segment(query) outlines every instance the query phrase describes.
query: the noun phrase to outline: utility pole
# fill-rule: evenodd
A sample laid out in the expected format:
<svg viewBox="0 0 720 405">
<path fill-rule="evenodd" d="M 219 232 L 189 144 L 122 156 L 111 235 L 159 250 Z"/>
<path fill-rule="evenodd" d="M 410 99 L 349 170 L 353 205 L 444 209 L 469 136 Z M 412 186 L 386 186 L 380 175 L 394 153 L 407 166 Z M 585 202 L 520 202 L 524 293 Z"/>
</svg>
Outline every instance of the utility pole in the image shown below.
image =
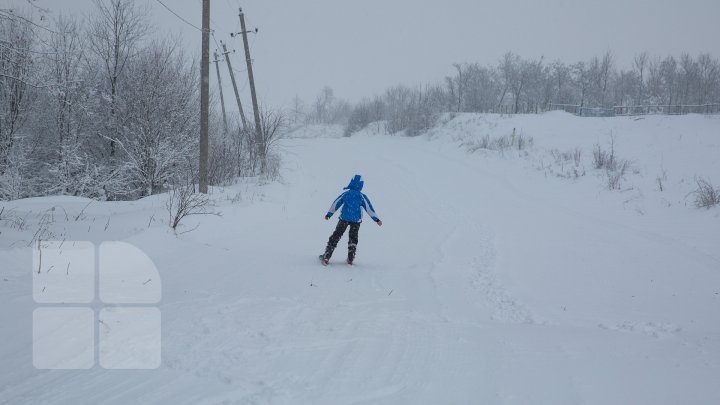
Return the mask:
<svg viewBox="0 0 720 405">
<path fill-rule="evenodd" d="M 219 66 L 218 61 L 219 63 L 219 58 L 217 52 L 213 53 L 214 58 L 214 62 L 216 66 L 216 69 L 218 84 L 222 112 L 224 128 L 224 133 L 227 135 L 228 129 L 225 106 L 224 103 L 223 91 L 222 86 Z"/>
<path fill-rule="evenodd" d="M 256 146 L 258 151 L 258 155 L 261 159 L 261 171 L 265 171 L 266 157 L 264 154 L 265 151 L 262 144 L 263 141 L 261 123 L 256 94 L 252 65 L 252 61 L 250 53 L 244 16 L 241 7 L 239 10 L 239 16 L 241 24 L 241 30 L 245 52 L 249 82 L 254 113 L 256 138 Z"/>
<path fill-rule="evenodd" d="M 199 173 L 199 191 L 207 195 L 208 189 L 208 127 L 209 105 L 209 52 L 210 30 L 210 0 L 203 0 L 202 9 L 202 46 L 201 69 L 201 98 L 200 103 L 201 107 L 200 128 L 200 146 Z"/>
<path fill-rule="evenodd" d="M 244 130 L 247 130 L 247 126 L 246 117 L 245 117 L 240 98 L 239 92 L 237 87 L 233 69 L 232 68 L 230 59 L 228 56 L 229 52 L 227 50 L 226 44 L 221 41 L 221 45 L 223 48 L 223 54 L 228 66 L 229 72 L 235 95 Z"/>
</svg>

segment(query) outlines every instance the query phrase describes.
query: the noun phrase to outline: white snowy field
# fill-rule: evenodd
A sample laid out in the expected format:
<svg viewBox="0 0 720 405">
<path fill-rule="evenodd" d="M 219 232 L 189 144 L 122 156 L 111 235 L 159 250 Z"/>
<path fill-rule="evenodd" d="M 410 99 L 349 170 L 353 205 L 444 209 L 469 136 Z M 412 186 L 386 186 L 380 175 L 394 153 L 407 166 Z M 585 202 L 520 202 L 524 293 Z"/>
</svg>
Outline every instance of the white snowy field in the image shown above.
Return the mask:
<svg viewBox="0 0 720 405">
<path fill-rule="evenodd" d="M 335 129 L 316 129 L 323 136 L 315 139 L 307 128 L 297 137 L 282 141 L 282 181 L 264 185 L 248 182 L 211 190 L 216 216 L 190 217 L 177 237 L 168 227 L 164 194 L 134 202 L 100 202 L 68 197 L 40 198 L 0 203 L 0 363 L 0 403 L 15 404 L 560 404 L 720 404 L 720 206 L 707 210 L 693 207 L 696 176 L 720 185 L 720 117 L 577 118 L 562 112 L 533 116 L 461 115 L 416 138 L 380 135 L 368 130 L 349 138 L 334 137 Z M 37 370 L 33 366 L 32 240 L 40 228 L 45 239 L 128 242 L 140 248 L 153 260 L 162 278 L 162 362 L 156 370 Z M 355 267 L 344 264 L 347 235 L 341 241 L 329 267 L 321 267 L 317 260 L 337 220 L 322 220 L 328 206 L 355 173 L 364 175 L 365 189 L 384 224 L 362 223 Z M 617 156 L 633 161 L 618 190 L 608 190 L 605 171 L 592 169 L 593 145 L 608 149 L 613 134 Z M 512 129 L 535 142 L 526 150 L 470 151 L 484 138 L 511 135 Z M 580 148 L 577 163 L 560 154 Z"/>
</svg>

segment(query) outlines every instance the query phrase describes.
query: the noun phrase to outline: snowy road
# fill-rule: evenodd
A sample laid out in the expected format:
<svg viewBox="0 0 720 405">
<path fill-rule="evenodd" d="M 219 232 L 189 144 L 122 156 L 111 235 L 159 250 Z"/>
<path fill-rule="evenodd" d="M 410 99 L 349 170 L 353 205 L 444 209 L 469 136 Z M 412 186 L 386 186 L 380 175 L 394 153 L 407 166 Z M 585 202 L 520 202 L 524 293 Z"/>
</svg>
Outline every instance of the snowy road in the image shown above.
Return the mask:
<svg viewBox="0 0 720 405">
<path fill-rule="evenodd" d="M 32 304 L 29 283 L 20 270 L 9 272 L 15 287 L 27 284 L 27 297 L 2 286 L 1 330 L 8 342 L 1 351 L 0 403 L 21 403 L 356 404 L 708 404 L 720 402 L 720 326 L 717 321 L 720 255 L 676 240 L 671 235 L 645 230 L 641 221 L 606 214 L 601 204 L 584 207 L 572 198 L 545 192 L 536 183 L 542 177 L 502 161 L 492 163 L 445 144 L 419 139 L 362 136 L 342 139 L 289 139 L 282 144 L 285 157 L 283 182 L 256 189 L 231 188 L 219 202 L 223 217 L 203 217 L 199 229 L 176 238 L 160 226 L 142 230 L 142 226 L 115 235 L 145 250 L 155 262 L 163 279 L 163 365 L 156 371 L 37 371 L 29 360 Z M 316 261 L 336 221 L 322 219 L 327 207 L 355 172 L 364 175 L 366 191 L 385 225 L 363 222 L 355 267 L 344 265 L 346 235 L 342 240 L 329 267 L 321 267 Z M 5 261 L 25 267 L 29 252 L 17 249 L 3 252 Z M 148 214 L 128 214 L 128 222 L 146 223 Z M 239 190 L 245 203 L 235 204 L 229 201 Z"/>
</svg>

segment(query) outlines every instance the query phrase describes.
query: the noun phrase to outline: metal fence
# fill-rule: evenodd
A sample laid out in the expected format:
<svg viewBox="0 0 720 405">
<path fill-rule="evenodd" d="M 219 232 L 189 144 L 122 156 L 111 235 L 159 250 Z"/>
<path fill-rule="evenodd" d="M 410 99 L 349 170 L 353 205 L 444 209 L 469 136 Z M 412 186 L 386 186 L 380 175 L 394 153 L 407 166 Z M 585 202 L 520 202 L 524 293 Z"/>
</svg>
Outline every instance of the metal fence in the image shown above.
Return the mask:
<svg viewBox="0 0 720 405">
<path fill-rule="evenodd" d="M 615 115 L 639 115 L 658 114 L 671 115 L 696 114 L 720 114 L 720 104 L 702 104 L 700 105 L 651 105 L 629 106 L 614 106 Z"/>
<path fill-rule="evenodd" d="M 579 116 L 596 117 L 628 116 L 658 114 L 665 115 L 704 114 L 720 114 L 720 104 L 680 105 L 647 105 L 625 106 L 603 107 L 588 107 L 571 104 L 549 104 L 549 110 L 562 110 Z"/>
</svg>

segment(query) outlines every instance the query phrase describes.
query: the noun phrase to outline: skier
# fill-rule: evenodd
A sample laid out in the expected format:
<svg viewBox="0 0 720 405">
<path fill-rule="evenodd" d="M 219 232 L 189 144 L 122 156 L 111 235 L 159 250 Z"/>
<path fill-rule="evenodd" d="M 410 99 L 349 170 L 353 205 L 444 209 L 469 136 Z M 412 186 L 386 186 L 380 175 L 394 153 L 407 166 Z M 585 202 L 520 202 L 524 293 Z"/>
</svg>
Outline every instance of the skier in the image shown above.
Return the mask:
<svg viewBox="0 0 720 405">
<path fill-rule="evenodd" d="M 343 206 L 339 221 L 334 232 L 329 239 L 324 254 L 319 256 L 322 264 L 327 265 L 331 256 L 339 241 L 348 226 L 350 227 L 349 236 L 347 264 L 352 265 L 355 256 L 358 239 L 359 228 L 362 221 L 362 212 L 361 208 L 365 210 L 372 219 L 381 227 L 383 222 L 378 218 L 370 201 L 366 195 L 361 193 L 364 183 L 361 179 L 361 175 L 355 175 L 350 182 L 343 193 L 333 202 L 329 210 L 325 216 L 325 220 L 329 220 L 336 210 Z"/>
</svg>

